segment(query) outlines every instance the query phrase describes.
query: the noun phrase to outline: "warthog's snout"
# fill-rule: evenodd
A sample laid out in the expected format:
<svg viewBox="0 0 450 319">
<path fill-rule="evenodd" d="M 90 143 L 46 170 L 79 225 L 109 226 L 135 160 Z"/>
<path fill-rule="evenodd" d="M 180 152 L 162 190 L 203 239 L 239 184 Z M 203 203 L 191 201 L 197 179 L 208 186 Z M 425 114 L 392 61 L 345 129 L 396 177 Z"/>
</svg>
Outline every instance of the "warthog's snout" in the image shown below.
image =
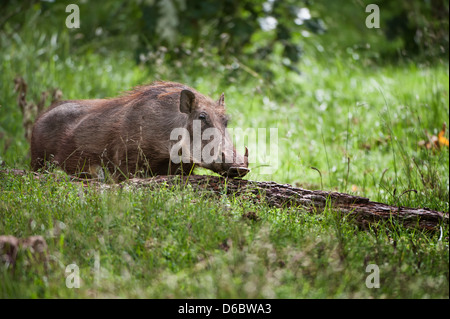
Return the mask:
<svg viewBox="0 0 450 319">
<path fill-rule="evenodd" d="M 244 156 L 243 156 L 239 154 L 234 150 L 233 151 L 235 159 L 236 160 L 232 163 L 226 163 L 226 161 L 223 162 L 222 167 L 223 172 L 222 175 L 227 177 L 236 178 L 241 178 L 243 177 L 250 172 L 250 169 L 248 169 L 248 150 L 246 146 L 245 148 L 245 152 Z M 222 158 L 225 159 L 225 155 L 226 154 L 222 153 Z"/>
<path fill-rule="evenodd" d="M 249 169 L 245 167 L 230 167 L 227 172 L 226 175 L 227 177 L 238 178 L 244 177 L 244 176 L 250 172 L 250 169 Z"/>
</svg>

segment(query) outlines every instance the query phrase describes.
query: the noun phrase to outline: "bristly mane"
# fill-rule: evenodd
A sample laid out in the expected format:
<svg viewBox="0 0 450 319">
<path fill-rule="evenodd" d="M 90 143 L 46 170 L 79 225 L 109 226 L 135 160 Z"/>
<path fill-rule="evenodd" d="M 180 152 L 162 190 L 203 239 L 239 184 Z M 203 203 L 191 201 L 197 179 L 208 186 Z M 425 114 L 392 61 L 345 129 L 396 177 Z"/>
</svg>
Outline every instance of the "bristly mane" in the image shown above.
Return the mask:
<svg viewBox="0 0 450 319">
<path fill-rule="evenodd" d="M 139 102 L 149 99 L 157 99 L 157 100 L 169 98 L 170 99 L 173 94 L 179 94 L 183 90 L 189 90 L 193 92 L 200 101 L 212 103 L 218 103 L 200 93 L 196 90 L 190 87 L 180 83 L 167 81 L 155 81 L 145 85 L 141 85 L 134 87 L 130 90 L 122 93 L 119 97 L 115 98 L 117 102 L 128 102 L 132 100 Z M 217 112 L 225 114 L 225 108 L 216 109 Z"/>
<path fill-rule="evenodd" d="M 155 81 L 149 84 L 139 85 L 134 87 L 130 90 L 122 93 L 122 96 L 126 97 L 131 96 L 145 95 L 148 96 L 149 94 L 154 95 L 158 95 L 162 93 L 166 93 L 170 91 L 173 92 L 178 92 L 182 90 L 187 89 L 196 92 L 194 89 L 182 84 L 174 82 L 164 81 Z"/>
</svg>

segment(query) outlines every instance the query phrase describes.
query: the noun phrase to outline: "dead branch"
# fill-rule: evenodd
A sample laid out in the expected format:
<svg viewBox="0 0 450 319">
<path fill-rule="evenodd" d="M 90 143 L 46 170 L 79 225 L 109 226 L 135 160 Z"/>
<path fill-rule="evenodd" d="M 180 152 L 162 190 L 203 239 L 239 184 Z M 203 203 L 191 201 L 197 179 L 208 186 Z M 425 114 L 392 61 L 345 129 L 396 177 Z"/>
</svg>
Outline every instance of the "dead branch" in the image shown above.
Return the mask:
<svg viewBox="0 0 450 319">
<path fill-rule="evenodd" d="M 339 213 L 344 219 L 353 221 L 364 228 L 379 223 L 400 224 L 406 227 L 424 230 L 439 230 L 440 225 L 448 224 L 449 217 L 448 212 L 440 212 L 425 208 L 414 208 L 390 205 L 371 201 L 367 198 L 342 193 L 317 190 L 313 191 L 274 182 L 262 182 L 234 179 L 229 179 L 216 176 L 193 175 L 189 176 L 160 176 L 144 179 L 138 178 L 130 179 L 119 184 L 105 184 L 95 180 L 89 180 L 71 177 L 72 182 L 79 183 L 85 186 L 89 185 L 101 187 L 103 189 L 118 188 L 140 188 L 147 187 L 155 189 L 164 185 L 185 187 L 189 185 L 194 190 L 218 195 L 237 196 L 242 196 L 252 201 L 259 202 L 263 201 L 274 207 L 289 207 L 311 213 L 320 214 L 327 208 Z M 25 175 L 31 173 L 23 170 L 0 170 L 0 172 L 18 175 Z M 32 173 L 35 178 L 42 178 L 42 174 Z"/>
</svg>

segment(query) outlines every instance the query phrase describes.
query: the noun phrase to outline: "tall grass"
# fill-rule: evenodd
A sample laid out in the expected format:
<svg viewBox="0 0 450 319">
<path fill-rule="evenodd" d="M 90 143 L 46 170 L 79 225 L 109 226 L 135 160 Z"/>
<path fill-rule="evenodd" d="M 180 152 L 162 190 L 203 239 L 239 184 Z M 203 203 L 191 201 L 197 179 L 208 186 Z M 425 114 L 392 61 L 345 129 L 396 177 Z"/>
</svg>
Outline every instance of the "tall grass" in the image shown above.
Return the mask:
<svg viewBox="0 0 450 319">
<path fill-rule="evenodd" d="M 316 63 L 312 57 L 305 58 L 301 66 L 303 74 L 298 76 L 279 69 L 272 83 L 250 76 L 245 79 L 246 86 L 236 81 L 227 83 L 212 74 L 212 69 L 191 68 L 186 64 L 179 70 L 169 70 L 164 64 L 157 70 L 144 65 L 137 66 L 130 54 L 112 52 L 106 56 L 95 53 L 88 53 L 78 56 L 72 52 L 70 37 L 75 36 L 65 30 L 52 34 L 40 33 L 25 27 L 22 32 L 9 37 L 2 34 L 2 54 L 0 128 L 3 136 L 0 147 L 2 159 L 12 166 L 28 167 L 28 144 L 22 139 L 21 114 L 17 106 L 13 80 L 16 75 L 23 76 L 29 87 L 28 100 L 37 101 L 41 92 L 58 86 L 62 91 L 64 99 L 112 97 L 137 85 L 160 79 L 184 82 L 215 98 L 226 91 L 227 108 L 232 117 L 232 127 L 251 128 L 278 128 L 279 168 L 271 175 L 261 175 L 259 167 L 265 163 L 254 163 L 255 168 L 249 178 L 274 180 L 318 188 L 321 182 L 317 173 L 311 166 L 321 171 L 325 188 L 354 193 L 393 203 L 396 199 L 392 192 L 400 193 L 412 189 L 425 196 L 417 196 L 411 193 L 401 199 L 409 198 L 414 203 L 448 210 L 448 149 L 428 150 L 418 146 L 418 142 L 427 138 L 426 132 L 436 135 L 449 116 L 448 97 L 448 66 L 417 66 L 413 64 L 379 68 L 363 68 L 358 61 L 329 58 L 327 64 Z M 428 196 L 427 191 L 435 188 L 437 196 Z M 250 152 L 257 152 L 256 145 L 250 145 Z"/>
<path fill-rule="evenodd" d="M 24 256 L 20 254 L 14 275 L 9 269 L 1 268 L 0 297 L 53 297 L 214 298 L 436 298 L 448 296 L 448 246 L 435 235 L 406 230 L 395 226 L 366 232 L 358 230 L 352 223 L 342 221 L 337 213 L 327 209 L 324 214 L 318 215 L 269 207 L 262 203 L 253 205 L 243 198 L 218 198 L 173 188 L 101 191 L 64 181 L 64 176 L 49 175 L 42 180 L 35 180 L 31 175 L 18 178 L 2 175 L 0 232 L 23 237 L 38 233 L 45 237 L 49 246 L 49 265 L 47 270 L 36 265 L 28 265 Z M 66 267 L 75 263 L 80 269 L 81 287 L 71 289 L 66 287 Z M 368 274 L 365 269 L 371 263 L 380 267 L 380 289 L 368 289 L 365 284 Z M 248 212 L 256 212 L 257 218 L 246 218 Z M 449 236 L 447 227 L 443 236 Z"/>
</svg>

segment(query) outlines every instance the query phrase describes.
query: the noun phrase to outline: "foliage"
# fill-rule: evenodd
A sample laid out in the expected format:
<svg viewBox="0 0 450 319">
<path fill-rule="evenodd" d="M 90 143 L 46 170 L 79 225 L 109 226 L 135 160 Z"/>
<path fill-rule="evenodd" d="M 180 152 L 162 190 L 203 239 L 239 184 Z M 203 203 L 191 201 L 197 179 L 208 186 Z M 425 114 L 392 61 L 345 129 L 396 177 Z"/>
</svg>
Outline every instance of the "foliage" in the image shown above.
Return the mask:
<svg viewBox="0 0 450 319">
<path fill-rule="evenodd" d="M 449 22 L 448 18 L 449 10 L 449 0 L 423 1 L 414 1 L 402 0 L 398 1 L 380 0 L 376 1 L 366 0 L 353 0 L 344 3 L 340 1 L 315 1 L 313 7 L 316 11 L 315 14 L 323 18 L 328 30 L 321 38 L 321 44 L 326 51 L 340 51 L 345 50 L 348 54 L 357 58 L 370 58 L 377 64 L 383 63 L 387 61 L 396 63 L 406 60 L 420 61 L 424 63 L 432 63 L 437 60 L 448 60 L 449 52 Z M 367 5 L 374 3 L 379 6 L 380 14 L 380 29 L 368 29 L 363 24 L 368 14 L 365 9 Z"/>
<path fill-rule="evenodd" d="M 298 63 L 306 48 L 313 45 L 319 50 L 350 52 L 353 56 L 362 55 L 377 60 L 381 59 L 395 60 L 420 56 L 427 60 L 448 57 L 448 1 L 376 1 L 380 8 L 381 29 L 369 29 L 364 26 L 367 14 L 364 7 L 374 1 L 334 1 L 312 0 L 308 1 L 250 0 L 135 0 L 98 2 L 79 1 L 81 24 L 80 29 L 64 30 L 60 32 L 70 32 L 70 53 L 81 54 L 87 50 L 93 50 L 105 54 L 123 48 L 133 52 L 137 63 L 146 63 L 153 67 L 161 57 L 166 64 L 174 64 L 184 61 L 198 60 L 204 57 L 217 60 L 221 65 L 229 65 L 228 77 L 248 67 L 266 77 L 272 77 L 271 69 L 281 64 L 290 70 L 300 72 Z M 23 1 L 9 0 L 2 3 L 1 8 L 5 14 L 0 21 L 0 31 L 10 35 L 24 27 L 29 19 L 35 19 L 39 16 L 41 33 L 48 34 L 62 29 L 67 15 L 64 8 L 74 1 Z"/>
</svg>

